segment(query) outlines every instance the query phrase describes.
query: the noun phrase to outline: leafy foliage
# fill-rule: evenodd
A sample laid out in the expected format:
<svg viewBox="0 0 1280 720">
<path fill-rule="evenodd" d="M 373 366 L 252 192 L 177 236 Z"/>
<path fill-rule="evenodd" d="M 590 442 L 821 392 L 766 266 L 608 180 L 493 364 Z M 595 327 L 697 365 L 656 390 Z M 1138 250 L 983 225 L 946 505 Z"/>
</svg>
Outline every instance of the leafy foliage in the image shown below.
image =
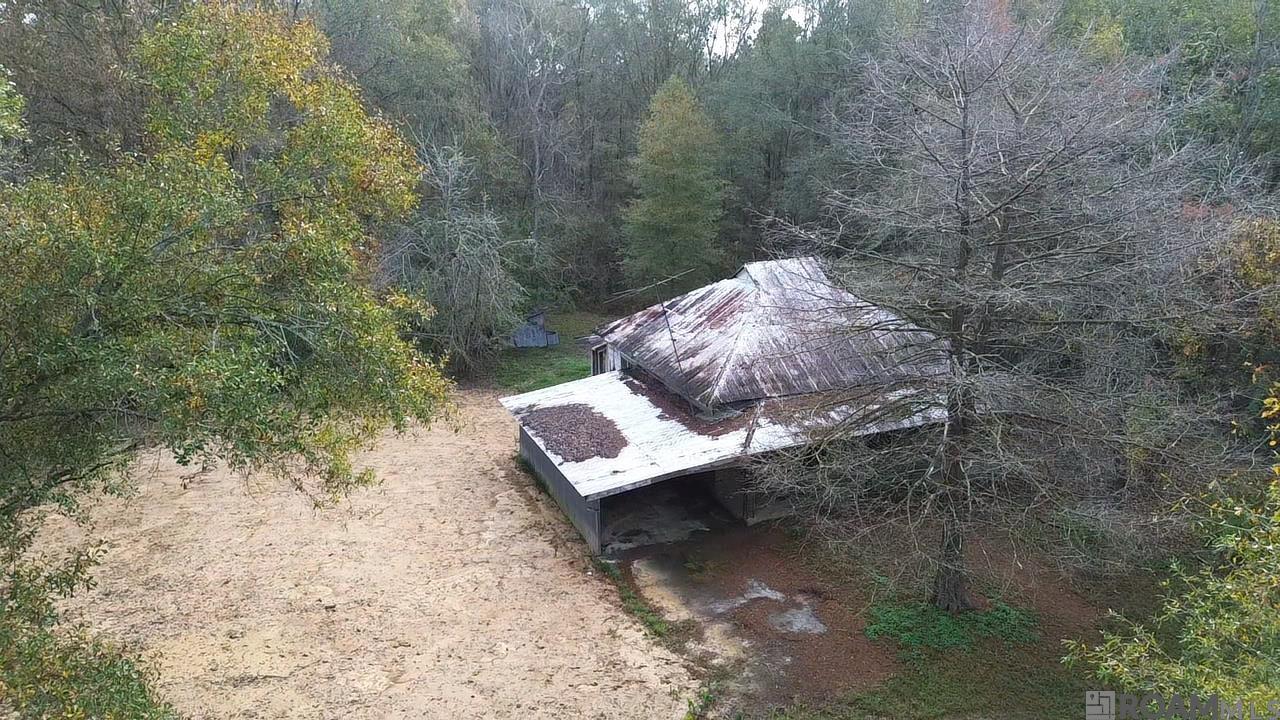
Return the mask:
<svg viewBox="0 0 1280 720">
<path fill-rule="evenodd" d="M 1105 632 L 1101 643 L 1068 642 L 1068 662 L 1089 666 L 1100 680 L 1115 686 L 1150 692 L 1216 695 L 1225 701 L 1261 705 L 1280 700 L 1280 548 L 1280 465 L 1275 465 L 1268 485 L 1243 497 L 1208 493 L 1194 505 L 1201 509 L 1200 529 L 1217 561 L 1194 572 L 1175 564 L 1160 610 L 1148 626 L 1117 614 L 1119 628 Z M 1280 384 L 1273 384 L 1262 413 L 1274 438 L 1280 431 Z"/>
<path fill-rule="evenodd" d="M 1167 91 L 1181 109 L 1181 123 L 1186 134 L 1224 146 L 1228 151 L 1220 158 L 1225 166 L 1212 170 L 1223 183 L 1239 182 L 1241 163 L 1258 163 L 1264 181 L 1274 188 L 1280 172 L 1275 142 L 1280 136 L 1280 12 L 1270 0 L 1183 0 L 1177 3 L 1160 0 L 1071 0 L 1064 5 L 1060 23 L 1068 34 L 1080 38 L 1087 50 L 1101 60 L 1111 62 L 1133 56 L 1157 57 L 1171 64 Z"/>
<path fill-rule="evenodd" d="M 716 242 L 722 210 L 723 181 L 719 177 L 719 151 L 716 133 L 685 82 L 675 76 L 666 82 L 653 98 L 649 118 L 641 129 L 634 177 L 639 196 L 625 211 L 628 243 L 624 265 L 628 280 L 637 288 L 684 273 L 678 285 L 691 287 L 711 277 L 724 258 Z"/>
<path fill-rule="evenodd" d="M 17 152 L 28 136 L 27 127 L 22 116 L 27 102 L 17 90 L 4 66 L 0 64 L 0 181 L 11 172 Z"/>
<path fill-rule="evenodd" d="M 0 563 L 5 569 L 5 591 L 0 593 L 0 696 L 30 717 L 56 717 L 71 720 L 169 720 L 177 716 L 150 688 L 155 672 L 121 648 L 94 637 L 87 628 L 61 625 L 54 601 L 90 584 L 85 573 L 94 560 L 93 552 L 79 552 L 61 563 L 27 563 L 17 552 L 26 542 L 0 545 Z M 15 530 L 5 523 L 0 529 Z"/>
<path fill-rule="evenodd" d="M 0 297 L 8 311 L 0 322 L 6 342 L 0 416 L 8 430 L 0 473 L 9 478 L 6 508 L 45 500 L 39 489 L 109 472 L 111 459 L 144 442 L 163 442 L 186 461 L 218 457 L 242 468 L 265 463 L 285 474 L 317 472 L 326 493 L 338 494 L 355 479 L 345 455 L 380 426 L 435 414 L 446 386 L 437 369 L 400 341 L 392 316 L 360 283 L 371 242 L 365 224 L 406 212 L 413 204 L 417 165 L 391 129 L 364 114 L 354 90 L 323 70 L 321 38 L 308 25 L 284 26 L 275 16 L 203 5 L 144 42 L 140 51 L 155 93 L 150 153 L 102 170 L 80 169 L 6 189 L 0 247 L 12 274 Z"/>
<path fill-rule="evenodd" d="M 1148 626 L 1117 615 L 1121 628 L 1105 632 L 1100 644 L 1068 643 L 1070 661 L 1088 665 L 1105 684 L 1146 692 L 1193 693 L 1203 696 L 1217 695 L 1229 702 L 1264 703 L 1280 699 L 1280 593 L 1280 481 L 1273 481 L 1260 500 L 1224 498 L 1209 504 L 1206 527 L 1211 530 L 1210 546 L 1221 555 L 1219 564 L 1193 572 L 1176 567 L 1161 610 Z"/>
<path fill-rule="evenodd" d="M 411 122 L 417 132 L 440 141 L 449 140 L 445 133 L 467 130 L 468 134 L 480 132 L 477 101 L 464 46 L 469 24 L 460 3 L 449 0 L 319 0 L 313 10 L 317 24 L 332 44 L 333 59 L 353 74 L 370 101 L 398 117 Z"/>
<path fill-rule="evenodd" d="M 25 106 L 25 100 L 18 92 L 7 71 L 0 65 L 0 142 L 16 139 L 25 136 L 26 130 L 22 117 Z"/>
<path fill-rule="evenodd" d="M 276 14 L 201 3 L 144 38 L 136 52 L 150 97 L 145 154 L 125 156 L 105 168 L 72 165 L 66 172 L 0 188 L 0 255 L 10 274 L 0 291 L 0 505 L 5 564 L 0 599 L 6 637 L 1 682 L 14 689 L 20 712 L 71 717 L 162 717 L 167 711 L 145 691 L 146 674 L 110 646 L 57 625 L 48 596 L 68 593 L 85 583 L 92 556 L 81 555 L 47 566 L 27 557 L 40 504 L 57 503 L 70 511 L 91 490 L 119 491 L 133 451 L 144 446 L 166 446 L 184 463 L 223 462 L 237 470 L 263 470 L 288 479 L 322 504 L 373 478 L 355 467 L 350 457 L 381 429 L 433 418 L 446 409 L 447 384 L 438 367 L 401 340 L 394 310 L 380 303 L 364 282 L 373 242 L 369 227 L 402 216 L 414 206 L 419 166 L 391 127 L 364 112 L 357 92 L 324 62 L 324 40 L 310 24 L 287 24 Z"/>
</svg>

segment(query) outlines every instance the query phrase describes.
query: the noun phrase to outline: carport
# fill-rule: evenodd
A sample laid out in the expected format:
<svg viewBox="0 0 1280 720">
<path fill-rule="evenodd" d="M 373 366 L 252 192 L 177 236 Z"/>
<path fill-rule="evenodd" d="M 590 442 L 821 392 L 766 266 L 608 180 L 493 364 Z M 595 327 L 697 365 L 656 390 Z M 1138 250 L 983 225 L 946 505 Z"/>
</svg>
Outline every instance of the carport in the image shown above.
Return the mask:
<svg viewBox="0 0 1280 720">
<path fill-rule="evenodd" d="M 500 400 L 519 422 L 519 451 L 584 538 L 593 553 L 599 553 L 607 522 L 604 499 L 661 482 L 708 472 L 713 496 L 735 517 L 747 523 L 777 515 L 779 508 L 746 486 L 741 468 L 754 456 L 807 443 L 813 431 L 835 424 L 857 412 L 866 414 L 867 402 L 859 402 L 856 408 L 831 395 L 768 399 L 712 416 L 698 413 L 688 402 L 642 371 L 631 369 L 605 373 Z M 906 428 L 939 421 L 946 411 L 935 406 L 898 420 L 884 420 L 861 429 L 868 434 Z"/>
</svg>

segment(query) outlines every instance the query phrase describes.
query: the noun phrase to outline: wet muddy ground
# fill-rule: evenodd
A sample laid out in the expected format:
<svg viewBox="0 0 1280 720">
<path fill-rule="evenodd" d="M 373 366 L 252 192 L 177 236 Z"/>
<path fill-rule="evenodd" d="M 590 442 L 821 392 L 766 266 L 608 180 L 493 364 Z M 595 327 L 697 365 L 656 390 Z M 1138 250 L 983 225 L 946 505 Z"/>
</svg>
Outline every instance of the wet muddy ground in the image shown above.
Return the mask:
<svg viewBox="0 0 1280 720">
<path fill-rule="evenodd" d="M 758 708 L 800 701 L 823 701 L 851 690 L 872 687 L 890 677 L 897 665 L 893 648 L 865 637 L 863 614 L 869 600 L 842 587 L 838 592 L 788 551 L 791 545 L 779 530 L 769 527 L 723 526 L 678 542 L 632 548 L 618 556 L 620 567 L 644 598 L 676 623 L 691 621 L 694 631 L 687 650 L 729 684 L 728 693 L 736 706 Z"/>
</svg>

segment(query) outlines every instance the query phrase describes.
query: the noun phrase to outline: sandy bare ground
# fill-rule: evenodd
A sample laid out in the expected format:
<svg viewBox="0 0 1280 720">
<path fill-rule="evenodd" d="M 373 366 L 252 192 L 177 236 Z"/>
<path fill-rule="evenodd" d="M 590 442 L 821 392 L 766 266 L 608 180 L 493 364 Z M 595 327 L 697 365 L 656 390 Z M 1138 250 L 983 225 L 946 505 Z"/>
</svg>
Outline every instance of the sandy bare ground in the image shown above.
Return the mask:
<svg viewBox="0 0 1280 720">
<path fill-rule="evenodd" d="M 49 547 L 87 537 L 106 538 L 108 550 L 94 590 L 77 600 L 72 612 L 106 635 L 127 641 L 156 656 L 162 694 L 192 718 L 655 718 L 680 716 L 697 685 L 679 658 L 653 643 L 619 607 L 615 590 L 591 571 L 569 526 L 511 470 L 515 428 L 492 394 L 472 390 L 460 394 L 465 427 L 458 434 L 445 426 L 385 440 L 367 458 L 384 482 L 333 511 L 316 512 L 294 492 L 217 472 L 182 487 L 183 470 L 162 457 L 133 499 L 111 501 L 94 512 L 94 527 L 87 530 L 55 521 L 49 529 Z"/>
</svg>

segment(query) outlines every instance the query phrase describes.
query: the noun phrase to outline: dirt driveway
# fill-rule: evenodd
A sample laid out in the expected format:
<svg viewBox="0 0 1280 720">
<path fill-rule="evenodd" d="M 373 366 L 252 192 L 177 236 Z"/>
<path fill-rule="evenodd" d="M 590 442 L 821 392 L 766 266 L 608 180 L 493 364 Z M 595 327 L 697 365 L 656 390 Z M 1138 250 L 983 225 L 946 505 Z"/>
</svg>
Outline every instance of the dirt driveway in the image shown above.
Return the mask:
<svg viewBox="0 0 1280 720">
<path fill-rule="evenodd" d="M 444 427 L 386 439 L 367 458 L 384 482 L 336 510 L 318 513 L 288 488 L 250 486 L 228 473 L 215 473 L 183 487 L 180 468 L 161 458 L 136 497 L 101 506 L 89 531 L 61 522 L 49 528 L 54 543 L 97 537 L 107 540 L 105 563 L 96 573 L 98 587 L 78 600 L 74 613 L 108 636 L 128 641 L 157 656 L 162 694 L 190 718 L 659 718 L 681 716 L 697 685 L 678 657 L 653 643 L 619 607 L 615 589 L 590 572 L 582 545 L 556 513 L 512 468 L 514 425 L 490 393 L 470 389 L 459 396 L 466 427 L 458 434 Z"/>
</svg>

